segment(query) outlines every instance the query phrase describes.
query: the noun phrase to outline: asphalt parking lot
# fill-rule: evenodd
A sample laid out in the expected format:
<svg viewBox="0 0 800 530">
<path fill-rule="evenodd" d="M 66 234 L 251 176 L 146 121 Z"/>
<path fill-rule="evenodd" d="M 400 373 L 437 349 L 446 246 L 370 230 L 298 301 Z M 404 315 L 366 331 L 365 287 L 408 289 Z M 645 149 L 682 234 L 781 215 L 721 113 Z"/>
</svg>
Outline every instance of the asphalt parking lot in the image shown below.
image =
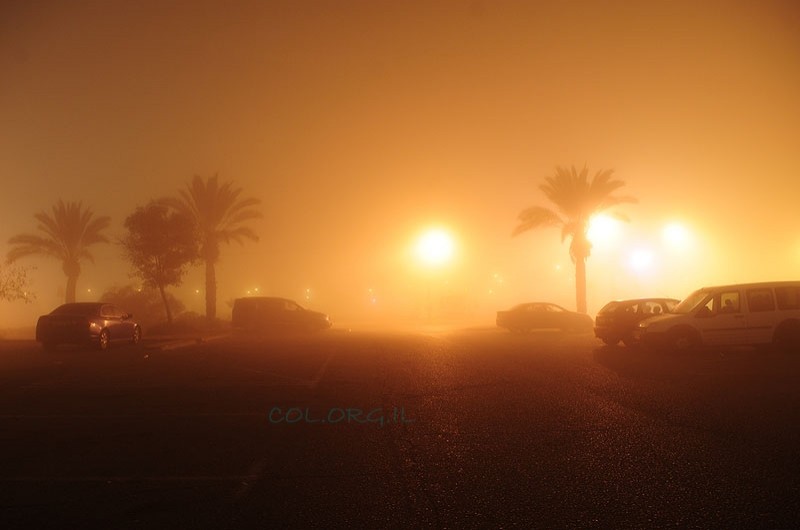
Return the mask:
<svg viewBox="0 0 800 530">
<path fill-rule="evenodd" d="M 591 336 L 546 332 L 517 335 L 479 328 L 424 332 L 362 332 L 337 329 L 311 336 L 257 337 L 228 334 L 205 338 L 179 337 L 112 348 L 108 353 L 70 347 L 46 355 L 32 341 L 0 341 L 1 515 L 7 527 L 206 528 L 275 527 L 414 527 L 459 528 L 495 527 L 624 528 L 661 527 L 727 528 L 736 527 L 785 528 L 800 525 L 800 421 L 800 356 L 741 349 L 697 352 L 679 356 L 603 345 Z"/>
</svg>

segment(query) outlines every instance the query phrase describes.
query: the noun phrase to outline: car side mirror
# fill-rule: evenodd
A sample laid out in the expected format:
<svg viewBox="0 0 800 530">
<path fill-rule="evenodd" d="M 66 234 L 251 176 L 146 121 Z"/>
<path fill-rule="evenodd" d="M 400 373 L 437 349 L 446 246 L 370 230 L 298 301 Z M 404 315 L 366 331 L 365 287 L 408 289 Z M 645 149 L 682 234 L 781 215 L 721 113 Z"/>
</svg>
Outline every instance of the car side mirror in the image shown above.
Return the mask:
<svg viewBox="0 0 800 530">
<path fill-rule="evenodd" d="M 123 314 L 123 320 L 127 320 L 132 318 L 133 316 L 133 314 L 131 313 L 127 313 Z"/>
</svg>

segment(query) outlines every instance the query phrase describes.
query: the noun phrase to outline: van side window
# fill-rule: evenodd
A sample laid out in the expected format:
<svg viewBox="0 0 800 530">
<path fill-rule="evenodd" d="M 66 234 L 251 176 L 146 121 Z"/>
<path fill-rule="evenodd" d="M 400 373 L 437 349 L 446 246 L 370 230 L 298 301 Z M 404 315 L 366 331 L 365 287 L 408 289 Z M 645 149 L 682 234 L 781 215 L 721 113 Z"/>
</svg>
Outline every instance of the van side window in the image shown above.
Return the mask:
<svg viewBox="0 0 800 530">
<path fill-rule="evenodd" d="M 778 308 L 782 310 L 793 310 L 800 309 L 800 287 L 792 287 L 776 287 L 775 291 Z"/>
<path fill-rule="evenodd" d="M 748 307 L 751 312 L 755 312 L 774 311 L 775 306 L 771 290 L 769 289 L 749 289 L 747 292 Z"/>
<path fill-rule="evenodd" d="M 740 310 L 740 306 L 739 291 L 732 291 L 730 292 L 724 292 L 720 294 L 719 298 L 715 298 L 715 310 L 719 313 L 738 313 Z"/>
</svg>

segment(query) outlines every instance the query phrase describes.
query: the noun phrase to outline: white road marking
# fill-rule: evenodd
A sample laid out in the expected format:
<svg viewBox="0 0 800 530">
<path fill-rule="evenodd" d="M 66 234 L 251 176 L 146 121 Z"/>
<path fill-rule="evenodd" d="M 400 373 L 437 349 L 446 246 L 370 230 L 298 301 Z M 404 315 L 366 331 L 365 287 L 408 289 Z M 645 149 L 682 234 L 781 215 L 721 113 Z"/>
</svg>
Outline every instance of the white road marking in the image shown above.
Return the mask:
<svg viewBox="0 0 800 530">
<path fill-rule="evenodd" d="M 330 353 L 327 357 L 322 366 L 318 370 L 314 377 L 307 385 L 311 388 L 315 388 L 319 383 L 323 377 L 333 357 L 333 353 Z"/>
<path fill-rule="evenodd" d="M 258 479 L 260 478 L 267 466 L 268 462 L 267 458 L 261 458 L 253 463 L 253 464 L 248 471 L 246 478 L 243 478 L 240 485 L 233 493 L 233 499 L 239 499 L 244 497 L 255 484 Z"/>
</svg>

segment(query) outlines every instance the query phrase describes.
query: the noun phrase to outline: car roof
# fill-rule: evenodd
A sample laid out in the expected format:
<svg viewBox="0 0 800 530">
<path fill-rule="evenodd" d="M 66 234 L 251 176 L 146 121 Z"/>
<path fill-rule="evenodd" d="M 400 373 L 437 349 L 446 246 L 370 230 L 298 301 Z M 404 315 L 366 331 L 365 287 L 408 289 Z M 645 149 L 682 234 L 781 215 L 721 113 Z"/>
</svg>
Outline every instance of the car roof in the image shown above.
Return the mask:
<svg viewBox="0 0 800 530">
<path fill-rule="evenodd" d="M 235 299 L 235 302 L 242 301 L 285 301 L 294 302 L 294 301 L 286 298 L 280 297 L 256 296 L 249 296 L 247 297 L 243 297 Z"/>
<path fill-rule="evenodd" d="M 72 303 L 66 303 L 61 305 L 56 308 L 73 308 L 80 309 L 92 307 L 99 307 L 103 305 L 114 305 L 109 302 L 74 302 Z"/>
<path fill-rule="evenodd" d="M 84 315 L 88 312 L 93 311 L 99 311 L 100 307 L 107 305 L 115 305 L 107 302 L 75 302 L 63 304 L 55 308 L 52 312 L 60 314 L 70 314 L 74 313 Z"/>
<path fill-rule="evenodd" d="M 628 299 L 610 301 L 609 303 L 621 303 L 619 304 L 628 303 L 635 303 L 649 301 L 674 301 L 679 302 L 680 300 L 675 298 L 669 297 L 648 297 L 644 298 Z"/>
<path fill-rule="evenodd" d="M 780 287 L 787 287 L 791 286 L 800 287 L 800 280 L 791 281 L 790 279 L 785 281 L 774 281 L 758 282 L 746 283 L 730 284 L 709 286 L 703 287 L 697 290 L 735 289 L 742 288 L 757 288 Z"/>
<path fill-rule="evenodd" d="M 521 308 L 522 307 L 534 305 L 547 306 L 552 306 L 557 307 L 566 311 L 568 310 L 557 304 L 550 302 L 524 302 L 526 303 L 521 303 L 514 306 L 511 309 Z"/>
</svg>

